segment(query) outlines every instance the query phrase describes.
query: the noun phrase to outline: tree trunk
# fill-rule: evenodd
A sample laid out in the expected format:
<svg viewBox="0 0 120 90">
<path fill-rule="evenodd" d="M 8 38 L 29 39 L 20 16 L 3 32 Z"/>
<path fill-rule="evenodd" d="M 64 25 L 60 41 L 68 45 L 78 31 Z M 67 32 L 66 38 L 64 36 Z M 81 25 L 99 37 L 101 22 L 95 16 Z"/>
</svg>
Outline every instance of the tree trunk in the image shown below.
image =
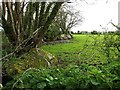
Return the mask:
<svg viewBox="0 0 120 90">
<path fill-rule="evenodd" d="M 54 19 L 54 18 L 56 15 L 63 2 L 59 2 L 58 4 L 57 2 L 53 9 L 45 24 L 43 27 L 38 29 L 38 33 L 32 36 L 27 39 L 15 50 L 14 54 L 15 56 L 19 56 L 27 52 L 33 48 L 35 48 L 37 44 L 38 46 L 39 42 L 40 44 L 42 40 L 50 25 Z"/>
<path fill-rule="evenodd" d="M 16 2 L 15 4 L 11 4 L 9 3 L 11 2 L 7 2 L 7 5 L 4 1 L 3 5 L 4 13 L 3 11 L 2 18 L 2 23 L 5 33 L 8 38 L 10 42 L 15 48 L 15 49 L 10 55 L 18 56 L 18 57 L 27 52 L 38 45 L 42 40 L 49 27 L 61 6 L 64 2 L 60 2 L 50 3 L 49 4 L 45 2 L 31 2 L 27 3 L 26 10 L 26 11 L 23 10 L 26 4 L 21 2 Z M 5 13 L 8 8 L 7 20 L 5 17 L 6 14 Z M 15 5 L 15 9 L 12 8 L 13 7 L 12 5 Z M 39 5 L 41 5 L 40 9 L 39 6 Z M 10 4 L 11 6 L 11 8 L 10 9 Z M 35 15 L 35 19 L 34 17 Z M 53 5 L 55 6 L 52 6 Z"/>
</svg>

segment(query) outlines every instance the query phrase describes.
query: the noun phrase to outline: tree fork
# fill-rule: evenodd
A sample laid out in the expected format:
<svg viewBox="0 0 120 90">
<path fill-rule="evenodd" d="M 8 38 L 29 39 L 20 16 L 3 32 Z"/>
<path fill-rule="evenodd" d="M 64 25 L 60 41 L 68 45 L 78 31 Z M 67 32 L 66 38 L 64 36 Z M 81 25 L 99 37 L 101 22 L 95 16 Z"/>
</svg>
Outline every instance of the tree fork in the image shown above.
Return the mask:
<svg viewBox="0 0 120 90">
<path fill-rule="evenodd" d="M 2 58 L 0 59 L 2 60 L 8 58 L 10 56 L 14 56 L 19 57 L 33 48 L 37 47 L 35 46 L 37 45 L 41 42 L 43 37 L 44 37 L 45 34 L 48 29 L 48 28 L 54 19 L 54 17 L 55 17 L 63 2 L 56 2 L 54 7 L 53 8 L 52 12 L 51 13 L 43 27 L 40 28 L 34 32 L 33 31 L 33 35 L 29 37 L 20 44 L 19 43 L 19 47 L 18 45 L 15 50 L 13 50 L 15 51 L 9 54 L 10 55 L 5 56 Z"/>
</svg>

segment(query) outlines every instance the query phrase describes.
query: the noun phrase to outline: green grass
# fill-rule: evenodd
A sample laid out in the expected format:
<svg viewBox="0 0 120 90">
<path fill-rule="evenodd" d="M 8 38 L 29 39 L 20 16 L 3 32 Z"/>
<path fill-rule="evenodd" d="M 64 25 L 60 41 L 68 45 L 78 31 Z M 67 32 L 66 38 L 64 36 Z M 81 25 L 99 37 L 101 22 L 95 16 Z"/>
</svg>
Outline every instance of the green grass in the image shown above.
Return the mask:
<svg viewBox="0 0 120 90">
<path fill-rule="evenodd" d="M 66 60 L 72 60 L 77 58 L 79 56 L 76 54 L 73 55 L 73 53 L 76 53 L 80 51 L 80 49 L 81 51 L 85 43 L 88 38 L 88 36 L 84 35 L 75 35 L 73 39 L 68 43 L 62 43 L 51 45 L 45 45 L 41 48 L 51 53 L 57 57 L 58 58 L 62 59 L 63 61 L 63 59 Z"/>
<path fill-rule="evenodd" d="M 92 43 L 96 37 L 97 38 L 100 39 L 98 40 L 102 39 L 103 36 L 97 37 L 99 36 L 93 35 L 75 35 L 73 36 L 74 38 L 68 43 L 58 43 L 53 45 L 49 44 L 51 45 L 46 45 L 42 46 L 42 50 L 43 49 L 51 53 L 57 57 L 59 59 L 63 59 L 61 60 L 68 61 L 69 60 L 70 61 L 74 61 L 79 59 L 80 58 L 79 53 L 85 48 L 85 44 L 87 43 L 92 44 Z M 91 50 L 89 53 L 89 56 L 91 54 Z M 92 50 L 93 53 L 95 51 L 93 50 Z"/>
<path fill-rule="evenodd" d="M 77 52 L 81 50 L 84 46 L 86 43 L 87 41 L 87 43 L 90 42 L 90 43 L 93 42 L 93 41 L 96 36 L 97 35 L 73 35 L 74 38 L 71 40 L 70 39 L 70 43 L 61 43 L 53 45 L 46 45 L 42 46 L 43 49 L 50 52 L 54 54 L 54 53 L 59 52 Z M 99 39 L 102 39 L 104 37 L 102 36 L 101 35 Z"/>
<path fill-rule="evenodd" d="M 77 51 L 81 50 L 85 43 L 88 38 L 88 36 L 86 35 L 74 35 L 74 38 L 68 43 L 61 43 L 53 45 L 46 45 L 42 46 L 43 49 L 52 53 L 55 54 L 58 52 L 79 52 Z"/>
<path fill-rule="evenodd" d="M 66 62 L 70 61 L 72 62 L 76 61 L 80 61 L 80 60 L 82 61 L 89 60 L 90 63 L 94 61 L 96 62 L 98 61 L 105 62 L 103 63 L 107 62 L 107 58 L 106 53 L 107 50 L 102 50 L 106 48 L 107 47 L 103 47 L 103 41 L 102 43 L 104 36 L 105 35 L 73 35 L 74 38 L 69 41 L 71 42 L 67 43 L 59 43 L 51 45 L 52 44 L 48 45 L 43 45 L 42 48 L 43 49 L 49 52 L 59 59 L 60 59 Z M 110 58 L 114 56 L 115 58 L 115 53 L 114 49 L 113 52 L 111 49 L 110 54 L 111 52 L 111 56 Z"/>
</svg>

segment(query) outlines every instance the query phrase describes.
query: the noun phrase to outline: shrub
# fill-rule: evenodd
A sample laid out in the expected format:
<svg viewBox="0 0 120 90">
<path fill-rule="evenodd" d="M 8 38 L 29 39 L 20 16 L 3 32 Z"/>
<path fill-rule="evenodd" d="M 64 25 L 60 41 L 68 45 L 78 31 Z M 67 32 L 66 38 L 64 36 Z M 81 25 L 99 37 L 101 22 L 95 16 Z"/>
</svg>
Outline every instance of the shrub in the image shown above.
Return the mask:
<svg viewBox="0 0 120 90">
<path fill-rule="evenodd" d="M 51 41 L 55 40 L 60 39 L 60 37 L 62 33 L 60 30 L 60 29 L 57 25 L 53 23 L 53 25 L 52 23 L 45 35 L 44 40 L 47 41 Z"/>
<path fill-rule="evenodd" d="M 91 34 L 98 34 L 98 32 L 96 31 L 92 31 Z"/>
</svg>

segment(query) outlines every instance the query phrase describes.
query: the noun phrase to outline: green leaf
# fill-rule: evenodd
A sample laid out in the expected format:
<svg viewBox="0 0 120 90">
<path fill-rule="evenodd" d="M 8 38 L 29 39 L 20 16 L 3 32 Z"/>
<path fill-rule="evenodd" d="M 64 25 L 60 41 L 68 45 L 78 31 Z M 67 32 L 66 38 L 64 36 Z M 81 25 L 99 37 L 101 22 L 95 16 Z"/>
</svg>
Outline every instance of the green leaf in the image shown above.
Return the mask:
<svg viewBox="0 0 120 90">
<path fill-rule="evenodd" d="M 50 82 L 51 81 L 47 78 L 46 77 L 46 81 Z"/>
<path fill-rule="evenodd" d="M 95 82 L 97 81 L 92 79 L 91 82 L 93 85 L 99 85 L 101 83 L 97 82 Z"/>
<path fill-rule="evenodd" d="M 46 87 L 46 83 L 44 82 L 40 83 L 38 83 L 37 85 L 37 89 L 38 88 L 44 89 Z"/>
<path fill-rule="evenodd" d="M 53 81 L 53 77 L 51 76 L 49 76 L 49 78 L 52 82 Z"/>
</svg>

